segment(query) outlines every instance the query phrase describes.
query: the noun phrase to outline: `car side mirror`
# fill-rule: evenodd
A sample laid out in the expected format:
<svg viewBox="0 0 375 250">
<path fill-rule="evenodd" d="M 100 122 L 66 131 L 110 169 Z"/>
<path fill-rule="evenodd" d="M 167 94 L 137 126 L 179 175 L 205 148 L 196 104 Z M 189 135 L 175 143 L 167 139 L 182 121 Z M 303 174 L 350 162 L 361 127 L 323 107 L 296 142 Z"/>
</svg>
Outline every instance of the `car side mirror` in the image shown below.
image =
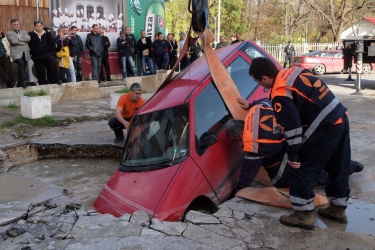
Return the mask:
<svg viewBox="0 0 375 250">
<path fill-rule="evenodd" d="M 200 147 L 203 149 L 207 148 L 216 143 L 218 140 L 217 136 L 214 134 L 210 134 L 209 132 L 204 132 L 199 140 Z"/>
</svg>

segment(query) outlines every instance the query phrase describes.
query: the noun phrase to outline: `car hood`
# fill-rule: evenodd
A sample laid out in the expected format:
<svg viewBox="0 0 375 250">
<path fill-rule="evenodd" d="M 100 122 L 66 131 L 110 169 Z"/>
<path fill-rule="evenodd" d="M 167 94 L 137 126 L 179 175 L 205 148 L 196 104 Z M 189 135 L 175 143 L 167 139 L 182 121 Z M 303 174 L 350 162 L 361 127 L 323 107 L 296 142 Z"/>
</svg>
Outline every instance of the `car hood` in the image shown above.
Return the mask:
<svg viewBox="0 0 375 250">
<path fill-rule="evenodd" d="M 122 172 L 117 170 L 108 182 L 94 203 L 94 208 L 101 213 L 109 213 L 118 217 L 126 213 L 132 214 L 135 210 L 143 210 L 147 212 L 151 215 L 153 215 L 162 197 L 173 178 L 181 163 L 167 168 L 152 171 L 140 172 Z"/>
</svg>

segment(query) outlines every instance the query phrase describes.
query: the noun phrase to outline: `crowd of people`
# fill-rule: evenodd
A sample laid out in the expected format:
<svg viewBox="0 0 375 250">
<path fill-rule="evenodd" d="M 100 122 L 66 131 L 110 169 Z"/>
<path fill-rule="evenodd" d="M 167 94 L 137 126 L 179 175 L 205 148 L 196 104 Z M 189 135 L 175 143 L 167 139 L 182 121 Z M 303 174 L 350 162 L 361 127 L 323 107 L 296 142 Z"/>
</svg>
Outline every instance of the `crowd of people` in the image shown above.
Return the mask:
<svg viewBox="0 0 375 250">
<path fill-rule="evenodd" d="M 1 37 L 0 44 L 0 76 L 9 87 L 25 87 L 36 84 L 30 81 L 27 69 L 28 62 L 31 58 L 35 66 L 36 76 L 40 85 L 51 83 L 78 82 L 82 81 L 82 57 L 85 48 L 89 50 L 91 63 L 91 79 L 99 82 L 106 81 L 112 81 L 108 50 L 112 43 L 104 33 L 111 31 L 106 22 L 99 22 L 99 15 L 93 15 L 90 28 L 84 28 L 79 20 L 82 15 L 81 11 L 77 11 L 77 17 L 74 17 L 74 13 L 66 9 L 64 14 L 60 8 L 53 11 L 53 33 L 48 27 L 44 27 L 41 20 L 34 20 L 34 30 L 30 32 L 21 29 L 19 20 L 15 19 L 11 20 L 11 31 L 4 33 L 0 30 Z M 186 35 L 183 31 L 179 33 L 179 42 L 176 38 L 174 33 L 168 33 L 166 39 L 161 31 L 152 39 L 146 36 L 144 29 L 140 31 L 141 38 L 136 40 L 128 25 L 122 30 L 122 21 L 116 23 L 119 36 L 116 41 L 118 49 L 123 78 L 141 75 L 155 75 L 157 70 L 163 70 L 172 69 L 176 62 L 180 51 L 183 47 L 186 40 Z M 202 48 L 197 41 L 188 50 L 175 71 L 182 70 L 201 56 Z M 18 81 L 14 80 L 11 64 L 13 60 L 18 66 Z M 229 45 L 223 35 L 215 48 L 218 49 Z M 135 60 L 136 55 L 141 59 L 141 72 L 138 72 Z M 84 42 L 78 32 L 89 31 Z M 237 33 L 233 43 L 242 41 L 241 33 Z M 104 15 L 102 20 L 106 20 Z"/>
</svg>

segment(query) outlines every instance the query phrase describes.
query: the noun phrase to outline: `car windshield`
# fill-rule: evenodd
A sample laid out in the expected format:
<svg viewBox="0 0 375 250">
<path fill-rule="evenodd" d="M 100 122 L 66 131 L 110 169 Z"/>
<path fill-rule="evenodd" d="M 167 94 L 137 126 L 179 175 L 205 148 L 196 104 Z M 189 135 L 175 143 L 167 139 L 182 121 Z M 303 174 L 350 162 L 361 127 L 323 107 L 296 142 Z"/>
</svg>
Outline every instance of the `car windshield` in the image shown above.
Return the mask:
<svg viewBox="0 0 375 250">
<path fill-rule="evenodd" d="M 188 151 L 189 110 L 186 104 L 141 115 L 134 117 L 133 122 L 127 140 L 122 158 L 120 170 L 127 171 L 144 171 L 157 169 L 171 166 L 185 159 Z"/>
<path fill-rule="evenodd" d="M 320 51 L 314 51 L 304 54 L 304 56 L 311 56 L 312 57 L 317 56 L 322 52 Z"/>
</svg>

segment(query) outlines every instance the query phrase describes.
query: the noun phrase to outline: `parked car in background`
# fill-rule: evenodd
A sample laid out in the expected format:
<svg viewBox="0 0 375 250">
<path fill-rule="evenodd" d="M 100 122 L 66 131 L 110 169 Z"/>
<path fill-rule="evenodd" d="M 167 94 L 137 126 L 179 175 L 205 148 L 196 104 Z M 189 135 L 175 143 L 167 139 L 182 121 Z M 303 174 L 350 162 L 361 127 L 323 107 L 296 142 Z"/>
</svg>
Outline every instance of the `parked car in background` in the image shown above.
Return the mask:
<svg viewBox="0 0 375 250">
<path fill-rule="evenodd" d="M 292 60 L 291 67 L 299 67 L 306 68 L 310 70 L 317 75 L 322 75 L 326 73 L 340 73 L 343 69 L 343 65 L 342 50 L 318 50 L 299 56 L 294 56 Z M 363 73 L 369 73 L 374 65 L 370 63 L 363 63 Z M 356 68 L 353 60 L 353 66 L 352 70 L 354 73 Z"/>
<path fill-rule="evenodd" d="M 294 56 L 292 60 L 291 67 L 299 67 L 306 68 L 310 70 L 317 75 L 322 75 L 326 73 L 342 72 L 343 67 L 342 50 L 318 50 L 299 56 Z"/>
<path fill-rule="evenodd" d="M 145 104 L 132 119 L 119 168 L 113 175 L 94 203 L 94 207 L 101 213 L 109 213 L 117 217 L 125 213 L 132 213 L 137 210 L 144 210 L 152 216 L 161 220 L 176 221 L 180 219 L 190 210 L 207 210 L 213 212 L 217 205 L 228 199 L 236 187 L 243 158 L 243 151 L 240 143 L 233 141 L 225 135 L 225 124 L 232 116 L 213 82 L 205 57 L 201 57 L 173 78 L 169 83 L 159 90 Z M 241 96 L 251 101 L 269 96 L 269 90 L 258 85 L 248 74 L 253 57 L 267 57 L 274 61 L 278 68 L 283 68 L 270 55 L 257 45 L 249 41 L 243 41 L 215 51 L 218 57 L 235 83 Z"/>
</svg>

